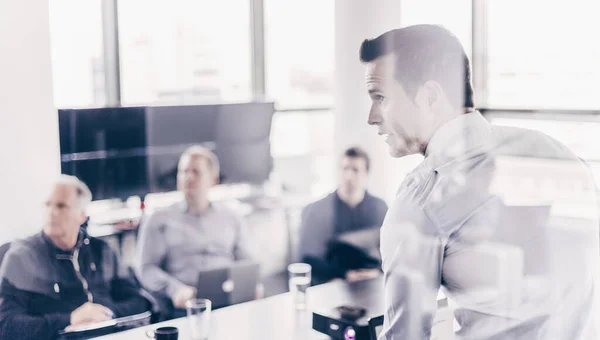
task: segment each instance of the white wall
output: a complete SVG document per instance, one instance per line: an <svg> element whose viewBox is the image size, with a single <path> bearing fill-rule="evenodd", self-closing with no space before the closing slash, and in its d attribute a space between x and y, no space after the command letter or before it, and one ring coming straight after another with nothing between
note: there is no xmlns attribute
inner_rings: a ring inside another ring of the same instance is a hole
<svg viewBox="0 0 600 340"><path fill-rule="evenodd" d="M406 173L410 172L421 160L422 156L412 156L397 160L391 158L388 153L386 143L378 136L376 127L368 126L367 122L370 100L367 94L364 76L366 67L359 61L359 51L360 45L364 39L372 39L389 30L400 27L400 18L401 0L336 0L335 7L335 81L335 146L336 154L340 155L347 146L358 145L365 149L370 154L372 161L372 167L369 190L373 193L389 201L393 198L398 187Z"/></svg>
<svg viewBox="0 0 600 340"><path fill-rule="evenodd" d="M0 1L0 156L2 160L0 166L0 244L18 237L22 237L41 230L44 200L52 180L60 173L57 114L53 102L49 33L48 0L22 0L20 1Z"/></svg>

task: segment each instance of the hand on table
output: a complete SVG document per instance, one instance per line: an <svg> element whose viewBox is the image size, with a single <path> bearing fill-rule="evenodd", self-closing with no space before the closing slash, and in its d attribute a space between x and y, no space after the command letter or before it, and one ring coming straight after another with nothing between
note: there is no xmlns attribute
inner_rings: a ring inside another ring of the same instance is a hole
<svg viewBox="0 0 600 340"><path fill-rule="evenodd" d="M75 309L70 315L70 325L64 330L71 330L76 327L84 325L110 320L113 318L114 314L111 310L104 306L88 302Z"/></svg>
<svg viewBox="0 0 600 340"><path fill-rule="evenodd" d="M193 299L196 295L196 288L189 286L183 286L177 290L172 299L172 304L173 302L174 307L182 309L186 308L186 305L185 305L188 300Z"/></svg>

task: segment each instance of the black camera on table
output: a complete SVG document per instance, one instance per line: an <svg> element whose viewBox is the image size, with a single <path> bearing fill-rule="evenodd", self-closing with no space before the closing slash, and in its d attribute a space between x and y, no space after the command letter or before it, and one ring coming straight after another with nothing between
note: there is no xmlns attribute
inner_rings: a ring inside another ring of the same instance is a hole
<svg viewBox="0 0 600 340"><path fill-rule="evenodd" d="M367 311L365 308L353 306L341 306L328 311L318 312L313 312L313 329L319 332L327 335L334 339L343 340L367 340L376 339L377 332L380 328L383 321L383 316L373 318L367 317Z"/></svg>

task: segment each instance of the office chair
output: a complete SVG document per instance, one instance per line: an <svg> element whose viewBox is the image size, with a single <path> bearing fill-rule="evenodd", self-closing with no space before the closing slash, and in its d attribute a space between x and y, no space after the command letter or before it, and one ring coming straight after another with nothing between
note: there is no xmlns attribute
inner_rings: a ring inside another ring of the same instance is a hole
<svg viewBox="0 0 600 340"><path fill-rule="evenodd" d="M6 254L10 248L11 245L11 241L0 246L0 267L1 267L3 260Z"/></svg>
<svg viewBox="0 0 600 340"><path fill-rule="evenodd" d="M169 319L169 307L168 303L171 301L167 297L147 290L143 287L140 281L137 276L133 267L129 266L127 269L129 277L140 288L140 292L142 296L148 300L152 305L150 322L153 324L158 322L165 321Z"/></svg>

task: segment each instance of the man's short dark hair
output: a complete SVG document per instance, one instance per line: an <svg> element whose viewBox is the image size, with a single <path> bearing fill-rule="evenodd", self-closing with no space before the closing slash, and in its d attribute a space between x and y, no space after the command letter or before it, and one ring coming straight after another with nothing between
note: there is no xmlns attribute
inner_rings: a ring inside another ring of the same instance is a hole
<svg viewBox="0 0 600 340"><path fill-rule="evenodd" d="M372 40L367 39L362 42L360 49L360 60L365 63L370 62L382 56L388 55L393 53L395 57L395 77L410 97L414 99L419 88L426 82L431 80L439 83L455 107L474 108L474 93L471 81L470 62L458 38L448 30L439 25L416 25L389 31Z"/></svg>
<svg viewBox="0 0 600 340"><path fill-rule="evenodd" d="M370 159L367 153L362 149L358 147L352 147L347 149L344 153L344 157L353 158L359 158L364 160L365 162L366 170L369 171L370 169Z"/></svg>

